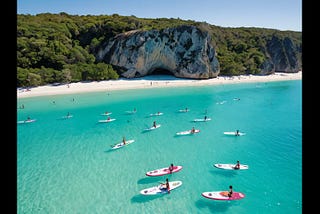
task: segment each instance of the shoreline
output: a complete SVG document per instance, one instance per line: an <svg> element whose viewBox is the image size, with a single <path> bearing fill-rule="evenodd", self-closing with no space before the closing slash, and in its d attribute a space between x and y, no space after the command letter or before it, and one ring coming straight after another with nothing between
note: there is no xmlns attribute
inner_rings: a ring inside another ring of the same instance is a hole
<svg viewBox="0 0 320 214"><path fill-rule="evenodd" d="M70 94L93 92L118 90L139 89L170 87L194 86L217 85L244 83L263 82L278 81L297 80L302 80L302 71L295 73L277 73L262 76L260 75L244 75L228 77L226 76L219 76L215 78L203 80L187 79L178 78L168 75L153 75L140 78L130 79L119 78L118 80L110 80L87 82L82 82L58 85L56 86L50 85L34 87L28 90L24 89L17 89L17 98L21 98L43 96Z"/></svg>

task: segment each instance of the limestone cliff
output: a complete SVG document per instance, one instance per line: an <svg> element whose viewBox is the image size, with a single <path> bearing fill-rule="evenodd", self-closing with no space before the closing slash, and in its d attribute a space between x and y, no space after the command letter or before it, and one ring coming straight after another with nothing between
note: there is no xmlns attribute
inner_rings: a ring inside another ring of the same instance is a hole
<svg viewBox="0 0 320 214"><path fill-rule="evenodd" d="M215 50L210 43L210 38L209 34L200 30L194 26L180 26L180 27L146 31L136 30L120 34L109 40L108 44L100 49L96 55L97 59L113 65L124 71L121 75L127 78L141 77L150 74L159 69L167 70L177 77L203 79L213 78L218 76L220 69Z"/></svg>
<svg viewBox="0 0 320 214"><path fill-rule="evenodd" d="M302 69L301 55L301 51L299 47L295 47L293 42L290 38L286 37L282 39L277 36L273 36L270 40L266 42L266 48L265 53L267 60L261 65L261 74L268 74L276 72L285 72L289 73L293 72L297 72Z"/></svg>

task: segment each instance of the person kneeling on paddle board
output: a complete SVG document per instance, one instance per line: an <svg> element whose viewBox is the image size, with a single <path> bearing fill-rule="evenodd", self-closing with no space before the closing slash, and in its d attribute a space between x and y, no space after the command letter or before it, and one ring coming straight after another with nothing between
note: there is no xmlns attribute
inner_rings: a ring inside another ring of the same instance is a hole
<svg viewBox="0 0 320 214"><path fill-rule="evenodd" d="M229 189L228 197L232 197L233 192L232 185L231 186L230 184Z"/></svg>
<svg viewBox="0 0 320 214"><path fill-rule="evenodd" d="M166 183L161 183L161 185L160 189L165 189L169 194L170 192L170 187L169 182L167 177L166 179Z"/></svg>
<svg viewBox="0 0 320 214"><path fill-rule="evenodd" d="M173 164L171 162L171 166L170 164L169 168L170 173L171 175L174 168Z"/></svg>
<svg viewBox="0 0 320 214"><path fill-rule="evenodd" d="M195 129L194 126L191 130L191 133L195 133Z"/></svg>
<svg viewBox="0 0 320 214"><path fill-rule="evenodd" d="M240 162L238 160L236 164L234 167L234 169L240 169Z"/></svg>
<svg viewBox="0 0 320 214"><path fill-rule="evenodd" d="M156 121L153 122L153 127L156 128Z"/></svg>

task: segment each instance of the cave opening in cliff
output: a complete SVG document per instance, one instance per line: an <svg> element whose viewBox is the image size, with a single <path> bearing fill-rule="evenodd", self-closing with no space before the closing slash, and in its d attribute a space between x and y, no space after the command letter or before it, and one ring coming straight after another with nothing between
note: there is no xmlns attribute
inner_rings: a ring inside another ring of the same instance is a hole
<svg viewBox="0 0 320 214"><path fill-rule="evenodd" d="M173 76L173 73L170 71L166 69L161 68L157 68L153 70L150 74L155 75L168 75Z"/></svg>

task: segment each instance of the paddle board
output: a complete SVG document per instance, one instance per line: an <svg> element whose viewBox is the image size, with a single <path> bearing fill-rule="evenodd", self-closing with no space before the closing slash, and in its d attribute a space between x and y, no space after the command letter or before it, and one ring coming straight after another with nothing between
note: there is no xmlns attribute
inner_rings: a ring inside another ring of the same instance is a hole
<svg viewBox="0 0 320 214"><path fill-rule="evenodd" d="M127 114L134 114L138 111L133 111L135 110L131 111L126 111Z"/></svg>
<svg viewBox="0 0 320 214"><path fill-rule="evenodd" d="M160 116L164 114L161 112L157 113L150 114L150 116Z"/></svg>
<svg viewBox="0 0 320 214"><path fill-rule="evenodd" d="M247 133L239 132L239 135L236 135L236 132L222 132L226 135L230 135L237 136L242 136L246 134Z"/></svg>
<svg viewBox="0 0 320 214"><path fill-rule="evenodd" d="M240 164L240 168L238 169L236 169L233 167L237 164L226 164L216 163L218 164L214 164L214 167L222 169L231 170L245 170L249 168L249 166L248 165Z"/></svg>
<svg viewBox="0 0 320 214"><path fill-rule="evenodd" d="M198 133L201 131L197 129L196 128L194 133L191 132L191 130L179 132L176 133L176 135L186 135Z"/></svg>
<svg viewBox="0 0 320 214"><path fill-rule="evenodd" d="M177 111L181 112L189 112L191 110L187 109L181 109Z"/></svg>
<svg viewBox="0 0 320 214"><path fill-rule="evenodd" d="M166 168L157 169L150 171L146 173L146 176L160 176L168 174L171 174L169 168L170 167L164 167ZM182 166L173 166L172 174L173 173L180 171L182 168Z"/></svg>
<svg viewBox="0 0 320 214"><path fill-rule="evenodd" d="M165 189L163 189L161 183L160 185L144 189L139 192L143 195L150 195L165 194L169 192ZM182 185L182 181L171 181L170 183L169 181L170 191L170 192L175 189L181 186Z"/></svg>
<svg viewBox="0 0 320 214"><path fill-rule="evenodd" d="M149 128L145 129L145 131L150 131L158 128L162 125L159 124L157 125L156 126L156 127L153 126Z"/></svg>
<svg viewBox="0 0 320 214"><path fill-rule="evenodd" d="M73 115L69 115L65 116L62 116L62 119L68 119L73 117Z"/></svg>
<svg viewBox="0 0 320 214"><path fill-rule="evenodd" d="M37 121L36 120L36 119L32 119L28 120L24 120L16 122L19 124L30 123Z"/></svg>
<svg viewBox="0 0 320 214"><path fill-rule="evenodd" d="M110 112L106 113L102 113L101 115L103 116L107 116L113 114Z"/></svg>
<svg viewBox="0 0 320 214"><path fill-rule="evenodd" d="M218 102L215 104L220 104L221 105L227 102L228 101L220 101L222 102Z"/></svg>
<svg viewBox="0 0 320 214"><path fill-rule="evenodd" d="M201 118L202 119L198 118L200 119L195 119L192 121L197 122L204 122L209 121L212 119L210 118L205 118L207 119Z"/></svg>
<svg viewBox="0 0 320 214"><path fill-rule="evenodd" d="M97 122L102 123L106 123L111 122L117 120L113 118L109 119L108 121L108 119L104 120L100 120Z"/></svg>
<svg viewBox="0 0 320 214"><path fill-rule="evenodd" d="M128 145L134 142L133 138L132 140L126 140L126 144L123 144L123 142L117 143L117 144L112 146L112 149L118 149Z"/></svg>
<svg viewBox="0 0 320 214"><path fill-rule="evenodd" d="M242 199L246 196L243 193L239 192L233 192L232 196L230 198L228 195L228 191L213 191L211 192L203 192L202 195L203 197L214 200L237 200Z"/></svg>

